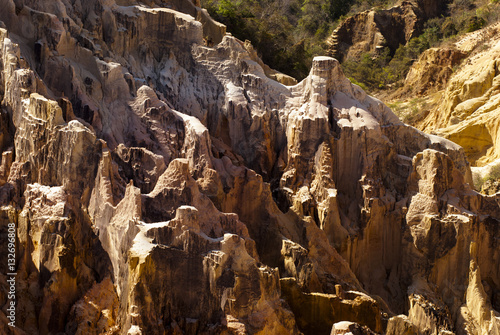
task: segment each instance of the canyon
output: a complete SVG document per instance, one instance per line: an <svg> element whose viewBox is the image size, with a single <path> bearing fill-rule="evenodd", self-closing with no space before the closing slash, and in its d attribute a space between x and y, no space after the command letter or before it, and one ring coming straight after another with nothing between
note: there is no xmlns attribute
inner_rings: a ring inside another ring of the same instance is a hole
<svg viewBox="0 0 500 335"><path fill-rule="evenodd" d="M8 260L0 261L0 328L4 334L411 334L500 334L500 196L479 194L472 185L471 164L489 161L473 154L467 143L458 141L446 127L461 127L480 106L489 107L496 85L497 62L478 52L484 75L455 77L449 105L464 104L464 114L452 122L440 113L429 113L421 128L449 139L429 134L403 123L386 105L348 81L335 57L315 57L308 77L299 83L264 65L251 45L235 38L209 16L197 0L56 0L0 0L0 255L7 255L9 225L16 225L16 328L8 325ZM474 125L492 130L493 117L481 116L483 122ZM479 151L497 158L489 144Z"/></svg>

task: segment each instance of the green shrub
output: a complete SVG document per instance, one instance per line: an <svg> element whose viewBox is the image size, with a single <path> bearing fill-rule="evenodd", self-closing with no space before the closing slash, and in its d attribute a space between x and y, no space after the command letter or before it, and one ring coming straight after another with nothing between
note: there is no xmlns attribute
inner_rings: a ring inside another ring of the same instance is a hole
<svg viewBox="0 0 500 335"><path fill-rule="evenodd" d="M363 54L360 60L346 60L342 65L344 72L347 77L351 78L362 87L369 89L367 90L376 89L383 89L388 82L388 78L389 74L387 70L387 66L389 59L389 49L385 48L381 55L376 57L368 53Z"/></svg>
<svg viewBox="0 0 500 335"><path fill-rule="evenodd" d="M355 78L351 77L347 78L354 84L358 85L362 89L366 91L368 90L368 87L361 82L358 82Z"/></svg>
<svg viewBox="0 0 500 335"><path fill-rule="evenodd" d="M348 11L350 3L354 0L286 0L282 1L262 0L202 0L202 6L207 9L212 17L226 25L228 31L241 40L250 40L264 62L273 68L301 80L307 76L314 56L326 54L326 39L331 33L335 24L336 16Z"/></svg>
<svg viewBox="0 0 500 335"><path fill-rule="evenodd" d="M490 170L488 174L481 178L478 174L474 174L473 176L473 180L474 186L477 191L481 191L482 188L485 183L489 181L492 182L499 180L500 180L500 164L498 164L493 166Z"/></svg>
<svg viewBox="0 0 500 335"><path fill-rule="evenodd" d="M379 56L372 54L363 55L360 60L348 60L343 63L343 68L346 75L367 87L369 91L399 86L406 76L411 66L426 49L438 46L454 36L477 30L483 27L488 23L498 21L500 17L500 11L497 5L488 5L477 8L472 0L456 0L449 4L449 17L438 17L430 19L425 23L423 32L417 37L411 39L406 45L402 45L391 55L383 53Z"/></svg>

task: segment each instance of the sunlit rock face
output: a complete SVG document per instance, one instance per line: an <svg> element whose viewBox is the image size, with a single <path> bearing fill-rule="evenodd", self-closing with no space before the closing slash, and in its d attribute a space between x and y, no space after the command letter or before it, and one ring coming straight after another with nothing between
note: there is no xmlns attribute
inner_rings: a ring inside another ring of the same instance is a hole
<svg viewBox="0 0 500 335"><path fill-rule="evenodd" d="M500 54L500 24L495 23L477 31L463 35L456 41L443 46L426 50L412 66L404 81L404 85L394 93L393 98L406 98L421 97L427 106L414 116L413 125L419 129L444 137L462 146L468 159L479 178L485 177L490 171L490 167L498 164L500 156L498 136L499 68L497 59ZM496 193L497 185L485 185L483 193Z"/></svg>
<svg viewBox="0 0 500 335"><path fill-rule="evenodd" d="M381 54L387 47L392 55L402 45L406 45L410 40L422 33L426 21L431 18L441 15L444 11L446 5L446 1L429 0L405 0L398 3L392 7L387 9L382 9L378 8L358 13L343 20L327 40L330 55L342 61L349 60L355 61L360 59L362 55L368 53L374 56Z"/></svg>
<svg viewBox="0 0 500 335"><path fill-rule="evenodd" d="M427 135L401 123L388 107L348 81L334 58L315 57L309 77L292 87L273 81L249 46L231 36L191 1L16 1L0 0L0 64L1 131L0 198L0 245L6 249L9 223L16 223L17 287L16 329L7 326L7 263L0 263L0 328L7 334L107 333L112 334L334 334L356 333L493 334L498 331L500 273L498 236L500 213L495 196L483 197L470 189L471 172L462 148L439 137Z"/></svg>
<svg viewBox="0 0 500 335"><path fill-rule="evenodd" d="M498 57L500 53L500 24L495 24L464 36L453 45L454 53L461 53L467 55L459 65L458 64L443 89L437 96L435 106L417 126L429 132L434 132L462 145L470 162L475 166L481 167L500 159L500 146L498 138L498 120L499 82L500 84Z"/></svg>

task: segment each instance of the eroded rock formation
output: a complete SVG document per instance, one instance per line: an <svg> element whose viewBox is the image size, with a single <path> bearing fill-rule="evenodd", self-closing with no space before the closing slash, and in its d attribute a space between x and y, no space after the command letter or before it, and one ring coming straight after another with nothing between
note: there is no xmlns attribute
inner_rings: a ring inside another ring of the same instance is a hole
<svg viewBox="0 0 500 335"><path fill-rule="evenodd" d="M269 78L249 47L228 34L191 1L23 1L1 0L0 59L1 139L0 200L0 245L5 248L9 223L16 223L17 300L16 328L7 327L7 263L0 263L0 328L11 334L90 333L127 334L341 334L349 331L358 333L497 334L500 280L498 235L500 215L496 196L485 197L470 189L471 173L463 149L450 141L423 133L400 122L390 109L348 81L335 58L315 57L309 77L294 86L285 86Z"/></svg>
<svg viewBox="0 0 500 335"><path fill-rule="evenodd" d="M464 149L470 162L476 166L483 166L500 158L497 135L498 125L497 121L499 92L498 87L498 69L497 58L499 54L500 43L499 26L497 24L467 35L453 45L456 50L452 52L469 55L460 64L446 84L435 99L435 106L425 118L417 126L427 132L434 132L451 140L461 145ZM436 68L436 62L432 62L431 68ZM416 64L413 68L419 68Z"/></svg>
<svg viewBox="0 0 500 335"><path fill-rule="evenodd" d="M451 76L453 75L454 69L458 67L462 60L467 56L466 52L453 48L430 48L422 53L418 60L412 66L405 79L403 90L406 96L424 96L438 92L445 89Z"/></svg>
<svg viewBox="0 0 500 335"><path fill-rule="evenodd" d="M382 52L384 48L388 48L393 55L400 45L404 45L412 38L417 36L422 32L425 21L442 13L444 2L432 0L426 1L403 1L399 4L389 9L377 10L374 9L353 15L342 22L334 31L328 40L329 48L329 54L341 61L348 59L359 59L363 54L368 53L375 55Z"/></svg>

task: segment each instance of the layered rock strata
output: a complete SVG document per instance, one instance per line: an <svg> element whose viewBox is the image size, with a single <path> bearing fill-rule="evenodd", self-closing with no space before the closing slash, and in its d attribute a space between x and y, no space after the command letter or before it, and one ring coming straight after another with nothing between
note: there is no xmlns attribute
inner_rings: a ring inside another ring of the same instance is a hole
<svg viewBox="0 0 500 335"><path fill-rule="evenodd" d="M5 248L9 223L16 223L17 328L7 327L6 263L0 263L0 326L5 333L210 334L276 334L416 331L429 334L448 333L494 334L498 331L499 289L500 285L498 233L500 216L496 196L484 197L470 189L471 172L462 147L438 137L427 135L400 122L390 109L348 81L334 58L315 57L309 77L295 86L285 86L271 79L246 46L230 35L221 36L221 28L191 1L146 2L102 0L45 2L1 0L0 59L1 124L0 245Z"/></svg>
<svg viewBox="0 0 500 335"><path fill-rule="evenodd" d="M404 86L402 90L406 96L424 96L436 93L446 88L446 86L455 69L459 66L461 62L469 53L453 48L430 48L422 53L418 60L412 66L405 79Z"/></svg>
<svg viewBox="0 0 500 335"><path fill-rule="evenodd" d="M484 166L500 158L497 136L498 122L497 123L499 94L498 87L498 65L496 60L499 54L500 42L499 25L497 24L465 36L454 45L455 52L469 55L461 63L435 99L435 106L429 113L417 126L427 132L433 132L449 139L462 146L470 162L476 166Z"/></svg>
<svg viewBox="0 0 500 335"><path fill-rule="evenodd" d="M403 1L394 7L387 9L374 9L356 14L343 21L333 32L327 42L329 45L329 55L336 58L341 61L348 59L359 59L363 54L368 53L375 55L380 54L384 48L389 48L392 55L401 45L405 45L411 38L418 36L422 32L425 22L430 18L437 16L442 12L443 2L431 0L429 1Z"/></svg>

